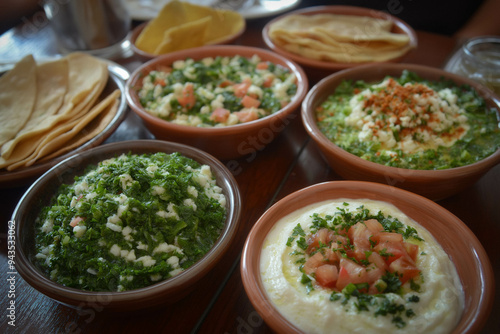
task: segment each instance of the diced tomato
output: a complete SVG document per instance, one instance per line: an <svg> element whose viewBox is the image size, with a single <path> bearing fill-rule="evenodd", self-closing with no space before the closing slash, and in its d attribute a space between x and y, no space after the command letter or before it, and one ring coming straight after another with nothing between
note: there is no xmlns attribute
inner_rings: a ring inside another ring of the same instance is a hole
<svg viewBox="0 0 500 334"><path fill-rule="evenodd" d="M308 258L304 265L304 269L305 273L309 275L315 272L317 268L325 264L324 260L324 256L321 253L317 252L312 256Z"/></svg>
<svg viewBox="0 0 500 334"><path fill-rule="evenodd" d="M407 252L410 257L413 261L416 261L417 259L418 254L419 250L419 246L418 245L407 242L405 242L404 245Z"/></svg>
<svg viewBox="0 0 500 334"><path fill-rule="evenodd" d="M263 87L267 88L271 87L273 82L275 78L274 75L270 75L266 76L262 85L263 85Z"/></svg>
<svg viewBox="0 0 500 334"><path fill-rule="evenodd" d="M258 69L263 70L268 68L268 63L266 62L260 62L256 65L256 69Z"/></svg>
<svg viewBox="0 0 500 334"><path fill-rule="evenodd" d="M344 267L340 267L336 284L336 288L339 290L341 290L350 283L350 276L348 270Z"/></svg>
<svg viewBox="0 0 500 334"><path fill-rule="evenodd" d="M371 252L367 260L371 263L375 265L375 266L384 270L384 271L387 270L388 267L384 259L381 255L376 252Z"/></svg>
<svg viewBox="0 0 500 334"><path fill-rule="evenodd" d="M368 219L370 220L366 220L364 223L367 228L372 234L372 235L376 235L379 233L384 231L382 224L375 219Z"/></svg>
<svg viewBox="0 0 500 334"><path fill-rule="evenodd" d="M327 245L332 241L334 236L334 232L330 230L325 228L321 228L307 240L308 247L306 251L308 253L310 253L320 247L320 244Z"/></svg>
<svg viewBox="0 0 500 334"><path fill-rule="evenodd" d="M325 263L326 262L330 264L338 264L340 260L340 257L338 253L333 251L331 248L323 248L321 251L324 256Z"/></svg>
<svg viewBox="0 0 500 334"><path fill-rule="evenodd" d="M320 285L327 288L334 288L336 285L337 279L339 275L337 266L326 264L317 268L315 275L316 280L318 283Z"/></svg>
<svg viewBox="0 0 500 334"><path fill-rule="evenodd" d="M366 282L367 276L366 269L362 266L358 264L351 260L345 258L341 258L340 265L339 278L336 285L337 289L342 290L347 284L351 283L355 284L362 283ZM342 267L347 271L347 277L341 277Z"/></svg>
<svg viewBox="0 0 500 334"><path fill-rule="evenodd" d="M386 232L382 232L371 238L376 240L377 244L373 249L383 257L387 264L391 263L395 260L407 254L407 253L403 245L403 239L402 235L398 233Z"/></svg>
<svg viewBox="0 0 500 334"><path fill-rule="evenodd" d="M376 266L376 265L372 263L366 267L366 274L367 278L366 282L371 284L375 282L381 278L386 272L386 270L382 268Z"/></svg>
<svg viewBox="0 0 500 334"><path fill-rule="evenodd" d="M375 251L380 254L388 265L397 259L405 255L406 255L406 251L401 243L395 243L383 242L385 243L380 243L372 249Z"/></svg>
<svg viewBox="0 0 500 334"><path fill-rule="evenodd" d="M246 108L258 108L261 102L256 98L252 97L248 95L245 95L242 99L241 101L242 105Z"/></svg>
<svg viewBox="0 0 500 334"><path fill-rule="evenodd" d="M230 86L234 84L232 81L228 80L225 80L221 82L218 86L222 88L224 88Z"/></svg>
<svg viewBox="0 0 500 334"><path fill-rule="evenodd" d="M349 284L369 283L364 291L370 294L377 294L383 292L387 283L381 278L388 272L395 273L403 284L419 275L420 271L416 265L416 261L419 249L418 245L405 242L402 235L398 233L386 232L381 224L376 219L371 219L364 222L359 222L353 225L346 231L345 229L333 231L326 228L321 229L307 239L308 248L305 253L310 254L316 251L313 256L309 257L304 266L304 271L309 275L314 274L317 282L320 286L341 290Z"/></svg>
<svg viewBox="0 0 500 334"><path fill-rule="evenodd" d="M240 122L244 123L252 121L258 119L258 114L255 110L251 109L247 110L243 110L234 113L238 118Z"/></svg>
<svg viewBox="0 0 500 334"><path fill-rule="evenodd" d="M233 85L234 91L234 95L237 97L241 98L247 94L248 90L252 84L251 79L247 78L246 77L243 81L243 82L236 84Z"/></svg>
<svg viewBox="0 0 500 334"><path fill-rule="evenodd" d="M230 114L230 112L228 109L222 108L216 108L212 113L210 117L210 119L216 122L223 123L225 123L227 120Z"/></svg>
<svg viewBox="0 0 500 334"><path fill-rule="evenodd" d="M73 227L77 226L81 221L84 221L84 218L77 216L73 218L69 225Z"/></svg>
<svg viewBox="0 0 500 334"><path fill-rule="evenodd" d="M184 87L181 93L181 95L178 99L179 104L183 107L192 108L196 102L196 98L194 92L194 87L192 83L187 83Z"/></svg>
<svg viewBox="0 0 500 334"><path fill-rule="evenodd" d="M157 85L164 86L162 87L166 86L166 83L164 79L156 78L154 84Z"/></svg>
<svg viewBox="0 0 500 334"><path fill-rule="evenodd" d="M403 241L403 237L402 235L398 233L388 232L382 232L375 235L372 238L372 240L378 243L402 243Z"/></svg>
<svg viewBox="0 0 500 334"><path fill-rule="evenodd" d="M342 248L349 248L350 241L349 240L346 236L340 235L334 235L333 239L332 240L332 248L337 248L335 249Z"/></svg>
<svg viewBox="0 0 500 334"><path fill-rule="evenodd" d="M399 277L402 284L406 283L410 279L415 277L419 275L420 270L416 266L414 262L408 257L401 257L391 263L389 267L389 271L393 273L397 273Z"/></svg>
<svg viewBox="0 0 500 334"><path fill-rule="evenodd" d="M359 222L354 225L350 227L348 231L348 235L351 240L351 243L355 246L354 253L354 257L358 260L362 260L366 259L366 252L370 250L371 247L370 238L372 234L364 224Z"/></svg>

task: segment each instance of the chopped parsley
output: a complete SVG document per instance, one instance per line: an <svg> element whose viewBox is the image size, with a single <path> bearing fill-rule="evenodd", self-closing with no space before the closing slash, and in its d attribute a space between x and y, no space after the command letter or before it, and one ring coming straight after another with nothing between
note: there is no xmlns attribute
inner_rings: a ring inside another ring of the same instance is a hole
<svg viewBox="0 0 500 334"><path fill-rule="evenodd" d="M141 155L126 154L100 162L97 166L91 166L84 175L76 177L74 183L61 186L50 205L42 209L36 224L36 263L42 272L56 282L65 286L91 291L121 291L141 288L169 278L188 268L206 254L220 235L226 219L225 199L221 188L217 186L209 166L203 165L178 153L158 153Z"/></svg>
<svg viewBox="0 0 500 334"><path fill-rule="evenodd" d="M483 99L474 88L466 85L459 86L449 80L429 81L421 78L413 72L404 71L400 78L387 77L383 81L374 83L343 81L316 111L318 128L327 138L343 149L366 160L389 166L409 169L430 170L447 169L472 164L489 156L500 148L500 120L496 109L488 107Z"/></svg>

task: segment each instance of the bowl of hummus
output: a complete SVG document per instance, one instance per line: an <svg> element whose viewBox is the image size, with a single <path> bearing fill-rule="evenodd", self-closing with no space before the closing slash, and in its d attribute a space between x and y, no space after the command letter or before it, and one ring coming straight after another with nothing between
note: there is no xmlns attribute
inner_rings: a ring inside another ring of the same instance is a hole
<svg viewBox="0 0 500 334"><path fill-rule="evenodd" d="M324 157L337 174L346 179L380 182L403 188L435 200L446 198L465 189L473 184L490 169L500 162L500 99L487 88L466 78L434 68L410 64L380 64L362 66L333 74L316 84L307 95L302 105L302 120L308 133L320 149Z"/></svg>
<svg viewBox="0 0 500 334"><path fill-rule="evenodd" d="M403 331L414 333L450 333L479 332L491 310L494 285L491 265L483 247L463 222L433 201L401 189L382 184L360 181L334 181L317 184L297 191L280 200L263 214L249 233L242 254L241 271L244 287L251 302L267 324L277 333L329 333L334 327L336 333L397 333Z"/></svg>
<svg viewBox="0 0 500 334"><path fill-rule="evenodd" d="M177 301L190 292L196 282L208 273L223 256L236 232L241 208L241 202L238 187L231 173L216 159L202 151L185 145L161 141L144 140L112 143L64 160L39 178L27 191L16 207L12 220L16 222L18 246L16 267L22 277L38 291L61 303L74 307L97 301L102 308L115 311L149 308Z"/></svg>

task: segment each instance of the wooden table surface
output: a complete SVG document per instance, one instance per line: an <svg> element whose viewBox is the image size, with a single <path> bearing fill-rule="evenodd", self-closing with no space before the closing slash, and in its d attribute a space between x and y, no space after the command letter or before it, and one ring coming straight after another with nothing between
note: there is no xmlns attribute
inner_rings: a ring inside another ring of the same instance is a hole
<svg viewBox="0 0 500 334"><path fill-rule="evenodd" d="M15 328L8 325L5 311L9 303L7 277L7 225L15 205L28 185L7 189L0 189L0 246L0 270L2 279L0 283L1 333L27 332L42 333L68 332L73 333L161 332L176 333L271 333L270 329L264 322L248 300L241 281L239 262L241 250L249 230L268 207L291 192L313 184L340 179L327 165L306 133L299 117L295 117L283 132L268 146L253 156L237 159L239 169L232 169L240 188L244 205L240 227L236 239L221 261L186 298L172 305L151 311L115 314L106 314L99 305L84 305L77 309L63 306L43 295L27 284L18 274L15 278ZM496 278L496 285L500 286L500 171L500 165L491 170L473 186L454 196L438 202L468 225L482 243L490 258ZM58 53L53 36L41 14L0 36L0 61L16 60L29 53L42 57ZM418 31L419 47L405 62L441 67L454 49L454 41L449 37ZM127 118L108 142L129 139L150 138L151 134L146 130L140 120L130 112ZM234 43L266 48L261 36L262 28L271 17L247 21L247 31ZM500 295L496 292L493 310L482 333L500 333ZM132 55L125 59L114 60L132 71L142 63Z"/></svg>

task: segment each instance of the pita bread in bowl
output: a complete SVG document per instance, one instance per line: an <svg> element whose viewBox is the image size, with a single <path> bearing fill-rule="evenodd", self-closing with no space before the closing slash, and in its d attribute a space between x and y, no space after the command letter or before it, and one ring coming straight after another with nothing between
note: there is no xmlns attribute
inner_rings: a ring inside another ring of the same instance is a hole
<svg viewBox="0 0 500 334"><path fill-rule="evenodd" d="M74 53L67 56L38 62L30 55L26 56L0 78L0 83L3 87L0 96L0 104L2 108L0 136L1 140L0 173L0 187L14 187L23 185L33 180L58 162L72 155L100 144L113 133L126 116L127 105L123 95L125 82L128 78L128 72L119 65L81 53Z"/></svg>
<svg viewBox="0 0 500 334"><path fill-rule="evenodd" d="M366 8L350 6L319 6L297 10L278 17L270 21L263 29L263 35L264 41L269 48L295 61L314 74L324 76L335 71L370 63L389 62L398 62L404 59L412 49L417 48L417 39L415 31L405 22L387 13Z"/></svg>
<svg viewBox="0 0 500 334"><path fill-rule="evenodd" d="M182 1L169 1L160 11L157 16L147 22L142 23L133 30L131 36L131 45L135 53L144 59L148 60L163 54L169 53L190 48L199 47L204 45L229 44L241 35L245 30L246 22L241 14L235 11L226 9L218 9Z"/></svg>

